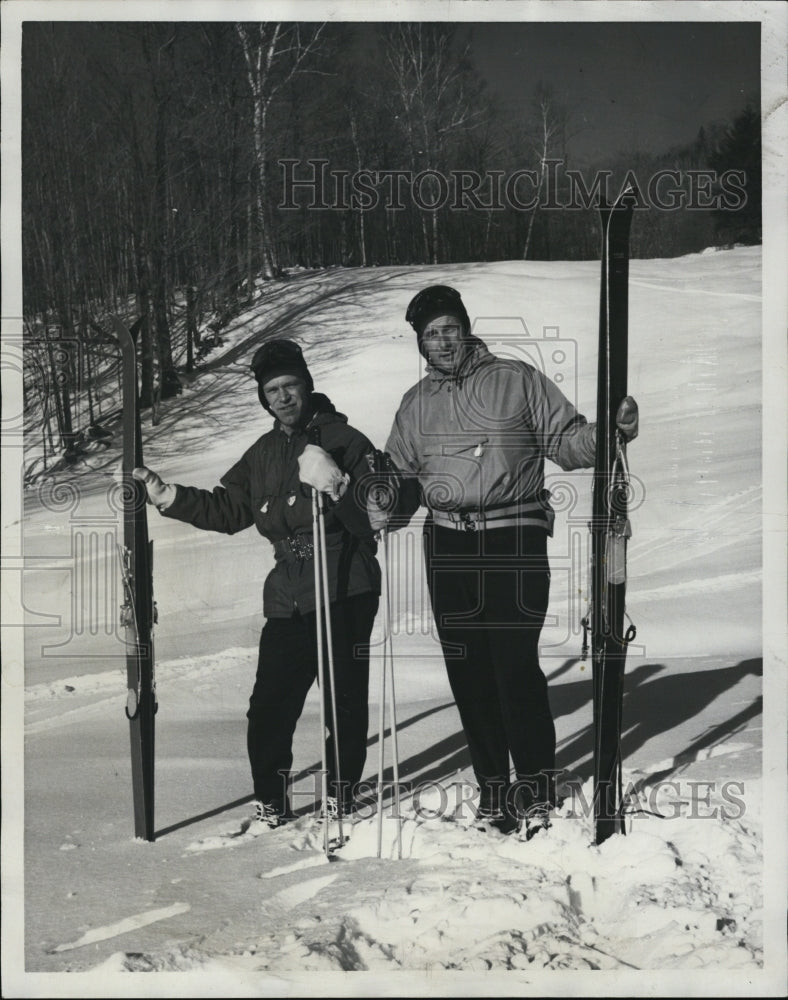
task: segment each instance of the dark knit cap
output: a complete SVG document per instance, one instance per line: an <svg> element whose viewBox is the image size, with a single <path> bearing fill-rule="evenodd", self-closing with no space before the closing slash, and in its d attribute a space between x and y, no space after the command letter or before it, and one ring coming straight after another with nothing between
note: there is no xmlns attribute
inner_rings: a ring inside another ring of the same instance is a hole
<svg viewBox="0 0 788 1000"><path fill-rule="evenodd" d="M423 331L431 320L440 315L453 315L458 317L463 324L465 333L470 332L470 320L460 295L454 288L444 285L434 285L426 288L419 292L409 303L406 313L406 320L414 329L420 338Z"/></svg>
<svg viewBox="0 0 788 1000"><path fill-rule="evenodd" d="M254 354L250 366L258 384L258 397L263 407L270 412L270 408L265 397L264 386L273 379L285 375L296 376L304 381L310 394L314 391L314 384L300 346L293 341L282 339L266 341Z"/></svg>

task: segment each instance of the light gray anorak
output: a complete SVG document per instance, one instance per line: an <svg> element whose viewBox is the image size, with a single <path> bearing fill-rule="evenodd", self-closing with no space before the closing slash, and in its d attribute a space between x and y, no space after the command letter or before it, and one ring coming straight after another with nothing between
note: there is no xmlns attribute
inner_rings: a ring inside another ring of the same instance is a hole
<svg viewBox="0 0 788 1000"><path fill-rule="evenodd" d="M471 347L458 372L450 376L428 367L428 374L408 391L401 401L385 449L404 476L418 478L422 501L431 511L446 512L487 511L522 505L520 522L540 524L552 531L553 515L544 486L544 459L549 459L565 471L594 465L596 426L588 423L552 381L527 362L497 357L477 337L471 337Z"/></svg>

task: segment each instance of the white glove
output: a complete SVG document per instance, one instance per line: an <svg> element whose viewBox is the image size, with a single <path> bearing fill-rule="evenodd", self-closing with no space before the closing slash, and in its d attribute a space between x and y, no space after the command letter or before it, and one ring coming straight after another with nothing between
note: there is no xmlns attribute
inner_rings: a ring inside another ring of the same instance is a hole
<svg viewBox="0 0 788 1000"><path fill-rule="evenodd" d="M300 480L320 492L329 494L332 500L337 501L342 497L347 489L350 477L347 473L343 474L329 453L319 446L312 444L307 444L303 452L298 458Z"/></svg>
<svg viewBox="0 0 788 1000"><path fill-rule="evenodd" d="M144 484L147 492L148 502L160 509L165 509L174 501L178 488L174 485L165 483L157 473L145 467L133 468L132 475Z"/></svg>
<svg viewBox="0 0 788 1000"><path fill-rule="evenodd" d="M626 396L622 401L618 409L616 416L616 426L620 430L626 441L630 441L637 437L638 433L639 416L638 405L632 396Z"/></svg>

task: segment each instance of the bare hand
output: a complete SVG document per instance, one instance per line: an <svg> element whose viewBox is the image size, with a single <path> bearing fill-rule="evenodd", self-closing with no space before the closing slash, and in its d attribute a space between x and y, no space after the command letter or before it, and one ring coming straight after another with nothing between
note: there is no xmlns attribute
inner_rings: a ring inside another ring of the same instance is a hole
<svg viewBox="0 0 788 1000"><path fill-rule="evenodd" d="M175 498L177 489L174 485L165 483L158 474L146 467L138 467L133 470L132 475L145 486L149 503L158 507L168 507Z"/></svg>

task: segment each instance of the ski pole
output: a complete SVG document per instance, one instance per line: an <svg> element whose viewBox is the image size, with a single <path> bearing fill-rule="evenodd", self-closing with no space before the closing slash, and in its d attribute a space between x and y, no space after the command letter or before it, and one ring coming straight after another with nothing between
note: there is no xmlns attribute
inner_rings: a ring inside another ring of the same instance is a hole
<svg viewBox="0 0 788 1000"><path fill-rule="evenodd" d="M318 523L319 527L321 571L325 612L324 620L326 637L333 731L334 765L337 792L339 845L343 845L343 836L342 815L343 811L342 792L342 787L339 758L339 736L337 712L330 603L330 595L328 579L324 508L324 499L321 493L318 498Z"/></svg>
<svg viewBox="0 0 788 1000"><path fill-rule="evenodd" d="M343 842L342 811L342 789L339 758L339 738L336 699L332 633L330 609L330 591L328 579L324 497L317 489L313 487L313 544L315 568L315 596L316 608L320 607L322 596L323 607L316 621L320 694L322 731L324 743L322 757L324 774L323 789L323 806L326 813L325 832L325 846L328 853L328 813L327 802L328 794L325 746L325 677L323 667L323 627L325 631L332 716L335 782L337 791L338 832L340 847ZM321 439L320 428L314 425L309 431L309 442L319 447Z"/></svg>
<svg viewBox="0 0 788 1000"><path fill-rule="evenodd" d="M386 527L380 530L381 548L381 559L383 599L383 620L384 636L383 661L381 675L381 710L379 786L378 837L378 857L381 856L382 822L382 787L385 708L385 673L388 665L391 699L391 722L395 816L397 824L397 836L398 858L402 858L402 827L400 811L397 721L391 624L390 589L388 563L388 533Z"/></svg>
<svg viewBox="0 0 788 1000"><path fill-rule="evenodd" d="M377 812L377 857L381 859L382 853L383 794L384 782L384 769L385 755L384 751L385 737L385 716L386 696L387 620L385 594L384 590L383 601L383 621L384 637L380 675L379 702L379 738L378 761ZM381 573L382 577L385 580L385 574ZM381 585L386 588L386 582Z"/></svg>
<svg viewBox="0 0 788 1000"><path fill-rule="evenodd" d="M388 565L388 532L384 525L378 532L377 537L381 547L382 612L383 622L383 639L380 685L379 730L377 857L382 857L383 781L385 761L386 674L390 674L393 763L394 793L394 804L397 826L398 858L402 857L400 804L396 706L394 686L393 651L391 632L391 617L390 584ZM367 456L371 472L378 475L390 471L385 454L377 451Z"/></svg>
<svg viewBox="0 0 788 1000"><path fill-rule="evenodd" d="M312 495L313 549L316 627L318 684L320 688L320 727L321 749L321 793L324 809L327 799L328 787L327 782L326 737L326 726L324 692L324 669L322 613L321 563L318 553L320 544L318 491L313 487ZM324 825L324 851L327 857L330 855L328 823Z"/></svg>

